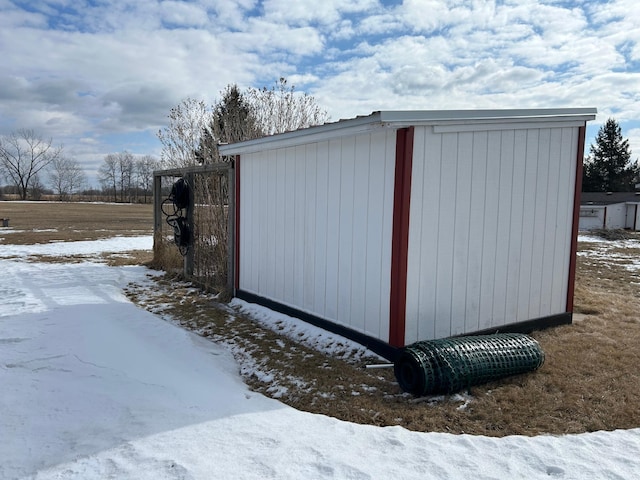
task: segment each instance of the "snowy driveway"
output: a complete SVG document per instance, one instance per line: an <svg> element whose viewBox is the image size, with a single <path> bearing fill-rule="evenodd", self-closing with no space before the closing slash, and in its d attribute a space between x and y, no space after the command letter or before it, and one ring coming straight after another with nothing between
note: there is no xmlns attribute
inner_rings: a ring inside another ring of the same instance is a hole
<svg viewBox="0 0 640 480"><path fill-rule="evenodd" d="M342 478L358 479L575 478L634 478L640 474L640 430L622 431L558 437L508 437L503 439L410 432L400 427L381 428L351 424L323 416L302 413L247 389L240 379L235 362L223 348L172 325L130 303L121 292L129 281L144 282L148 271L142 267L109 267L96 263L28 263L19 257L0 259L0 471L0 479L28 478L47 479L211 479L222 478L254 479ZM103 242L96 250L110 248Z"/></svg>
<svg viewBox="0 0 640 480"><path fill-rule="evenodd" d="M3 440L0 444L0 478L12 478L35 473L39 470L158 433L258 409L278 408L280 404L260 398L257 407L236 373L237 368L228 353L205 340L159 319L129 303L121 289L131 280L140 280L146 270L140 267L113 268L94 263L68 264L32 264L0 260L1 275L0 294L4 300L0 310L0 427Z"/></svg>

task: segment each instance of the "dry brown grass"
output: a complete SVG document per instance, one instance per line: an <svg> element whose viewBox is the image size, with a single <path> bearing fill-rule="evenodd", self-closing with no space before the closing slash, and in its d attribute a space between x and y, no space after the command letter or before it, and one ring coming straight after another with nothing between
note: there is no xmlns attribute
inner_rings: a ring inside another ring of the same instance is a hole
<svg viewBox="0 0 640 480"><path fill-rule="evenodd" d="M5 238L4 243L21 244L47 243L54 241L69 241L92 240L117 236L133 236L147 234L153 231L153 209L152 205L135 204L71 203L47 202L22 202L0 201L0 217L10 219L10 230L14 231L9 238ZM0 228L0 238L4 237L2 228Z"/></svg>
<svg viewBox="0 0 640 480"><path fill-rule="evenodd" d="M329 357L290 338L245 318L189 285L165 279L154 292L137 292L139 302L153 309L162 304L165 315L187 328L232 346L247 382L253 388L300 409L332 416L349 421L379 425L401 425L412 430L478 434L493 436L578 433L599 430L640 427L640 400L636 397L640 388L638 343L640 337L640 293L637 274L625 268L638 252L627 248L609 253L622 256L617 259L579 256L575 311L583 313L575 324L533 333L546 353L546 363L539 371L475 387L461 395L415 398L400 391L390 370L366 370L363 365L376 359L344 360ZM592 246L582 243L582 248L586 253Z"/></svg>
<svg viewBox="0 0 640 480"><path fill-rule="evenodd" d="M182 272L184 260L174 243L168 240L162 232L157 232L154 236L154 242L152 259L148 265L152 268L172 273Z"/></svg>
<svg viewBox="0 0 640 480"><path fill-rule="evenodd" d="M534 435L542 433L557 434L640 427L640 378L638 366L640 362L640 278L634 270L627 268L640 255L640 249L629 248L615 249L611 243L598 244L580 243L582 254L578 259L576 310L585 317L571 325L533 333L547 355L545 365L536 372L475 387L461 395L415 398L400 391L390 370L364 369L364 364L379 361L371 358L348 358L344 360L326 355L276 329L268 328L220 303L213 297L171 275L158 276L153 289L132 285L127 292L133 300L164 317L215 341L229 345L238 360L241 373L251 387L302 410L325 414L349 421L379 425L401 425L413 430L477 434L500 436L512 434ZM102 219L91 209L92 222L103 225L108 236L122 232L118 218L113 218L113 210L104 209ZM138 257L107 256L110 262L147 261L151 255L147 252ZM46 209L38 208L22 214L31 218ZM34 225L46 224L48 220L29 218ZM12 234L5 236L5 243L14 243ZM607 248L607 257L598 253ZM69 217L62 215L60 222Z"/></svg>

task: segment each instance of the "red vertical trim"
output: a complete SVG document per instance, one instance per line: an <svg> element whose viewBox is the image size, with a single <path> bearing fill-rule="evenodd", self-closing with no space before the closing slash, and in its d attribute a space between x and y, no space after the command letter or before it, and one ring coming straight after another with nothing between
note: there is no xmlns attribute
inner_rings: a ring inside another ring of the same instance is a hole
<svg viewBox="0 0 640 480"><path fill-rule="evenodd" d="M573 312L575 285L576 266L577 252L577 239L579 226L580 204L580 199L582 184L583 166L583 162L585 141L586 127L584 126L579 128L579 133L576 164L577 164L574 198L573 223L571 243L569 273L566 312Z"/></svg>
<svg viewBox="0 0 640 480"><path fill-rule="evenodd" d="M392 346L401 347L405 345L406 299L407 283L408 250L409 232L409 222L414 129L412 127L397 130L396 146L394 197L391 266L390 319L389 342Z"/></svg>
<svg viewBox="0 0 640 480"><path fill-rule="evenodd" d="M235 291L239 291L240 265L240 192L241 183L240 180L240 155L237 155L235 159L235 230L235 266L234 285Z"/></svg>

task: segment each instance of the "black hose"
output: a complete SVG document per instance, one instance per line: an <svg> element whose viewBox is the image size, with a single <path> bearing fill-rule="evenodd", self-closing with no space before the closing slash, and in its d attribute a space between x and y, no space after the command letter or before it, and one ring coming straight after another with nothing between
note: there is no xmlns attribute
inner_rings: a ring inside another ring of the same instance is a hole
<svg viewBox="0 0 640 480"><path fill-rule="evenodd" d="M182 177L173 184L170 195L161 203L161 210L165 216L167 224L172 227L174 235L174 242L183 256L187 254L193 240L191 230L186 219L186 214L182 211L188 208L190 201L190 190L189 185Z"/></svg>

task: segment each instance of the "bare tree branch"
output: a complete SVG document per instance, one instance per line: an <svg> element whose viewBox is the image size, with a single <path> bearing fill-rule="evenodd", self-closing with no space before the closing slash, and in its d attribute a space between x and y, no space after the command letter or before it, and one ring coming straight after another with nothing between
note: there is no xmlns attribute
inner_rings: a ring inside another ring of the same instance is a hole
<svg viewBox="0 0 640 480"><path fill-rule="evenodd" d="M0 140L0 163L5 173L18 189L23 200L27 198L30 185L36 178L38 173L61 155L63 147L52 147L52 139L45 140L33 130L27 129L21 129Z"/></svg>
<svg viewBox="0 0 640 480"><path fill-rule="evenodd" d="M51 162L50 166L49 179L53 189L61 200L65 200L86 185L86 176L80 164L74 159L63 156L59 156Z"/></svg>
<svg viewBox="0 0 640 480"><path fill-rule="evenodd" d="M203 101L187 98L176 107L172 108L169 114L169 125L160 130L157 135L163 146L161 153L161 163L167 168L176 168L197 164L196 153L200 147L202 135L211 120L211 113Z"/></svg>
<svg viewBox="0 0 640 480"><path fill-rule="evenodd" d="M295 91L295 86L289 86L286 78L281 78L270 90L265 87L261 89L249 88L247 94L248 99L251 104L256 115L258 124L265 135L282 133L325 123L329 118L328 113L317 105L315 98L305 93L299 93Z"/></svg>

